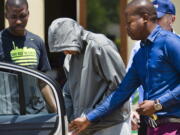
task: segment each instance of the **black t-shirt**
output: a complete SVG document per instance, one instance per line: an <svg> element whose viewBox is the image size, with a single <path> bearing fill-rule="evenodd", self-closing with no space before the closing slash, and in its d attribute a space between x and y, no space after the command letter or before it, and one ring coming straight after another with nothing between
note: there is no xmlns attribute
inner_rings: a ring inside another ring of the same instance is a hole
<svg viewBox="0 0 180 135"><path fill-rule="evenodd" d="M7 29L5 29L0 32L0 61L3 61L8 63L12 63L30 68L44 72L45 72L51 69L50 66L45 48L44 43L41 38L36 35L32 33L27 31L26 35L24 36L15 36L11 34L10 33ZM0 73L0 85L1 83L0 92L0 102L1 100L0 108L0 114L20 114L19 105L19 95L18 90L19 92L16 76L12 74L8 74L1 72ZM27 75L28 74L23 74L23 81L25 101L26 113L29 114L39 113L44 112L42 113L47 112L45 103L41 92L39 86L39 80L33 76Z"/></svg>
<svg viewBox="0 0 180 135"><path fill-rule="evenodd" d="M40 37L28 31L27 31L25 36L15 36L10 33L7 29L5 29L0 32L0 60L5 62L12 63L23 66L39 70L44 72L49 70L51 69L50 66L45 48L44 43Z"/></svg>

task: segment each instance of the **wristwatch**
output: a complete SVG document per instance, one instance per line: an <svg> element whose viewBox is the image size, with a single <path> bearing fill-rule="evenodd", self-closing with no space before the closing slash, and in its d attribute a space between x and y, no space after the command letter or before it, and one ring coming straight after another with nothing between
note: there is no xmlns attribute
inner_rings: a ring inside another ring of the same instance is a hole
<svg viewBox="0 0 180 135"><path fill-rule="evenodd" d="M154 103L154 108L157 112L158 111L162 109L162 105L160 104L159 100L154 100L155 105Z"/></svg>

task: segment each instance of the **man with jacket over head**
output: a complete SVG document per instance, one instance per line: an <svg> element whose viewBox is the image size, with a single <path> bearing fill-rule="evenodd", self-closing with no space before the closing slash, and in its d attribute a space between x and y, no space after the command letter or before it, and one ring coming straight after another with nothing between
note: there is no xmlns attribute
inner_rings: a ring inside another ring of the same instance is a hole
<svg viewBox="0 0 180 135"><path fill-rule="evenodd" d="M67 77L67 81L64 88L64 93L68 117L70 121L78 117L84 116L96 107L100 105L107 96L113 92L113 91L121 81L125 74L125 67L116 47L111 41L102 34L96 34L91 32L84 29L75 21L69 18L60 18L53 21L49 28L49 45L50 51L55 52L62 52L66 55L64 65ZM88 129L81 133L81 135L131 135L130 120L130 105L128 100L123 106L118 109L113 113L95 122Z"/></svg>

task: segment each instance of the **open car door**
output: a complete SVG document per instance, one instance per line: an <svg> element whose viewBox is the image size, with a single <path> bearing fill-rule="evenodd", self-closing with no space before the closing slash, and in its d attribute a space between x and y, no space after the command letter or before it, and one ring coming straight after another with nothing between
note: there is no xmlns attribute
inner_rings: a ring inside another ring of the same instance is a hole
<svg viewBox="0 0 180 135"><path fill-rule="evenodd" d="M51 79L44 74L27 68L11 64L0 62L0 135L67 135L67 119L65 115L64 100L59 86L55 82L55 81Z"/></svg>

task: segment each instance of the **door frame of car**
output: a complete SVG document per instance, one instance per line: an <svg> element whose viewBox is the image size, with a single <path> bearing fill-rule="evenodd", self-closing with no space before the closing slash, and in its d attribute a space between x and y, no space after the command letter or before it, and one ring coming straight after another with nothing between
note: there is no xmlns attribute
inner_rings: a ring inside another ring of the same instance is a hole
<svg viewBox="0 0 180 135"><path fill-rule="evenodd" d="M43 73L39 71L35 71L35 70L20 66L8 63L2 62L0 62L0 71L5 71L7 70L19 72L31 75L40 79L47 83L52 89L52 91L54 95L56 102L57 107L58 121L57 127L55 132L54 135L61 133L61 135L67 135L67 117L65 111L65 106L62 92L61 91L60 87L56 81L49 76L48 76Z"/></svg>

